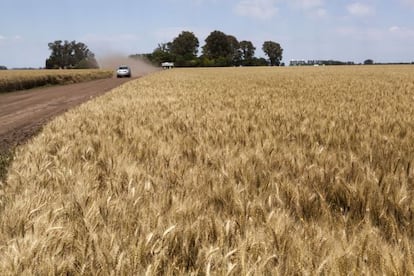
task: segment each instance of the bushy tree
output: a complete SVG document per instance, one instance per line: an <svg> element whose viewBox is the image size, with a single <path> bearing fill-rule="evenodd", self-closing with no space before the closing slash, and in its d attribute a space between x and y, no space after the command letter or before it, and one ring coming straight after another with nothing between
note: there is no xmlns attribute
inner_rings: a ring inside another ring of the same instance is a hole
<svg viewBox="0 0 414 276"><path fill-rule="evenodd" d="M368 59L364 61L364 65L370 65L374 64L374 61L372 59Z"/></svg>
<svg viewBox="0 0 414 276"><path fill-rule="evenodd" d="M254 46L252 42L244 40L239 43L241 54L242 64L246 66L249 66L254 65L253 60L255 53L256 48Z"/></svg>
<svg viewBox="0 0 414 276"><path fill-rule="evenodd" d="M72 42L66 41L57 40L53 42L48 44L51 53L50 57L46 61L46 68L49 69L78 69L97 68L99 67L94 54L88 48L85 44L81 42L71 41Z"/></svg>
<svg viewBox="0 0 414 276"><path fill-rule="evenodd" d="M242 54L240 50L240 44L236 37L231 35L228 35L228 40L230 47L231 53L229 57L229 58L231 61L231 65L236 66L240 66L241 64L242 58Z"/></svg>
<svg viewBox="0 0 414 276"><path fill-rule="evenodd" d="M232 49L228 36L224 33L216 30L216 31L211 32L210 35L206 38L205 43L206 43L203 47L203 55L208 58L211 59L216 59L231 56L233 52Z"/></svg>
<svg viewBox="0 0 414 276"><path fill-rule="evenodd" d="M194 35L194 33L187 31L182 31L179 36L175 38L171 44L171 52L173 55L182 57L185 60L191 60L197 57L199 42L198 38Z"/></svg>
<svg viewBox="0 0 414 276"><path fill-rule="evenodd" d="M211 32L209 36L205 40L206 43L203 47L203 61L209 60L208 65L212 64L215 66L236 66L241 65L242 55L239 42L235 36L225 34L225 33L216 30L216 31Z"/></svg>
<svg viewBox="0 0 414 276"><path fill-rule="evenodd" d="M172 45L171 41L167 43L164 43L158 44L157 48L151 53L153 54L147 54L146 57L154 64L159 66L163 62L175 62L175 58L171 51Z"/></svg>
<svg viewBox="0 0 414 276"><path fill-rule="evenodd" d="M271 66L279 66L282 59L283 51L283 50L279 43L272 41L265 41L263 44L262 49L264 53L268 56L270 63Z"/></svg>
<svg viewBox="0 0 414 276"><path fill-rule="evenodd" d="M255 66L268 66L268 63L266 59L264 58L259 58L253 57L251 62L252 64L250 65Z"/></svg>

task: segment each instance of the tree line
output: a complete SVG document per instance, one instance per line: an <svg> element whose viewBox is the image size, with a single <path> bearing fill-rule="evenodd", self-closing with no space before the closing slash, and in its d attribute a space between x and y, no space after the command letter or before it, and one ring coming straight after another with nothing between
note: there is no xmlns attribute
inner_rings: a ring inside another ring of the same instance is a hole
<svg viewBox="0 0 414 276"><path fill-rule="evenodd" d="M176 66L185 67L234 66L268 66L266 65L276 66L285 65L281 63L283 50L279 43L272 41L265 41L262 46L262 50L269 59L255 57L256 48L251 41L246 40L238 41L236 37L229 35L215 29L205 40L205 43L202 47L202 54L198 56L199 47L200 47L199 39L195 36L193 32L187 31L182 32L170 42L158 44L158 46L152 53L132 55L129 57L145 57L154 64L159 65L164 62L174 62Z"/></svg>
<svg viewBox="0 0 414 276"><path fill-rule="evenodd" d="M86 44L81 42L71 41L72 42L66 41L56 40L56 41L49 43L48 46L51 53L50 57L46 61L46 69L78 69L99 68L97 61L96 61L94 53L89 50Z"/></svg>
<svg viewBox="0 0 414 276"><path fill-rule="evenodd" d="M205 44L201 47L202 53L199 57L198 54L200 44L199 40L191 31L183 31L175 38L170 42L158 44L152 53L135 55L129 57L144 57L154 64L159 65L164 62L174 62L175 66L187 67L240 66L264 66L269 65L274 66L285 65L280 61L282 60L283 50L279 43L272 41L265 41L262 46L262 50L269 59L255 57L256 48L251 41L245 40L240 41L234 36L215 30L205 39ZM49 49L51 52L45 63L47 69L76 69L97 68L99 67L94 54L88 49L87 45L81 42L57 40L48 44Z"/></svg>

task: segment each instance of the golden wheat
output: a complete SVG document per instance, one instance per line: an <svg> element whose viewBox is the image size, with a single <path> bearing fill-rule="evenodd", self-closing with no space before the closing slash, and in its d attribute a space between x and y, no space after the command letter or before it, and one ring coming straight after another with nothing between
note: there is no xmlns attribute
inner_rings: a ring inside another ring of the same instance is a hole
<svg viewBox="0 0 414 276"><path fill-rule="evenodd" d="M414 80L411 67L324 67L320 68L264 68L178 69L154 74L131 82L54 120L32 141L18 149L6 182L0 187L0 271L6 274L130 274L167 275L196 274L202 275L383 274L414 274L414 225L413 216L414 174L412 165L414 156Z"/></svg>
<svg viewBox="0 0 414 276"><path fill-rule="evenodd" d="M47 85L68 84L104 78L108 78L112 76L113 72L109 70L104 70L90 69L86 70L82 69L83 70L6 70L0 71L0 92L8 92L17 90L28 89Z"/></svg>

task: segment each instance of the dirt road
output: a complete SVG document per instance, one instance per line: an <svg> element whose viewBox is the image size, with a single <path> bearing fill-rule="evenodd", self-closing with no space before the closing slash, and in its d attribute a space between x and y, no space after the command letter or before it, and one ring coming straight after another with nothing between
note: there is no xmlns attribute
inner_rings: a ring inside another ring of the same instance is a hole
<svg viewBox="0 0 414 276"><path fill-rule="evenodd" d="M123 79L111 78L69 85L35 89L24 91L19 91L10 93L0 94L0 152L6 150L10 147L24 142L41 129L42 126L52 118L83 102L87 101L94 97L101 95L131 79Z"/></svg>

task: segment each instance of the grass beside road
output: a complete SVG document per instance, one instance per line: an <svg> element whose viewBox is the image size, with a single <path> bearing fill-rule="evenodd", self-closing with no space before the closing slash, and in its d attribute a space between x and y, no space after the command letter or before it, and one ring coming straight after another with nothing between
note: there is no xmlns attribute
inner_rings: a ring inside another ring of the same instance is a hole
<svg viewBox="0 0 414 276"><path fill-rule="evenodd" d="M87 69L83 69L81 70L8 70L0 71L0 93L15 91L50 85L59 85L75 83L99 79L112 77L113 73L111 70Z"/></svg>

